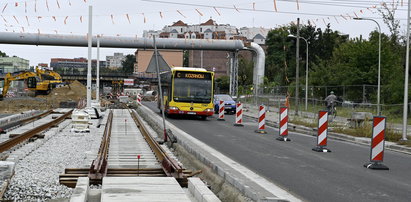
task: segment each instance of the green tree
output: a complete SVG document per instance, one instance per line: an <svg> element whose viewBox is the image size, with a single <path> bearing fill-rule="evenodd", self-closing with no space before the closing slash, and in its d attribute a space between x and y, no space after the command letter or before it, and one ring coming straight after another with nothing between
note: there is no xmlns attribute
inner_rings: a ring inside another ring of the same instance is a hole
<svg viewBox="0 0 411 202"><path fill-rule="evenodd" d="M8 55L4 52L0 51L0 57L8 57Z"/></svg>
<svg viewBox="0 0 411 202"><path fill-rule="evenodd" d="M230 80L229 76L222 76L216 79L215 80L215 85L218 91L216 92L219 93L228 93L229 91L229 80Z"/></svg>
<svg viewBox="0 0 411 202"><path fill-rule="evenodd" d="M188 50L184 50L183 53L183 67L189 67L189 51Z"/></svg>
<svg viewBox="0 0 411 202"><path fill-rule="evenodd" d="M122 61L122 68L123 72L128 73L133 73L134 71L134 63L136 62L136 58L135 55L131 54L127 55L126 56L126 57L124 61Z"/></svg>

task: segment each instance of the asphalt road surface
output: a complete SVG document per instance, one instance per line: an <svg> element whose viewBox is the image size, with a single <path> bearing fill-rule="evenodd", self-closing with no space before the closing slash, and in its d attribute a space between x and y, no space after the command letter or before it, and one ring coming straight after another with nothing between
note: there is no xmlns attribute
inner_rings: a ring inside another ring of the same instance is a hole
<svg viewBox="0 0 411 202"><path fill-rule="evenodd" d="M257 121L244 119L244 127L233 127L235 116L225 114L225 121L216 121L216 115L204 121L194 117L168 118L169 121L189 134L250 169L305 201L339 201L343 202L352 201L411 201L411 156L395 152L385 151L384 163L391 170L372 170L364 168L364 164L369 162L370 152L370 147L334 140L328 140L328 148L333 152L329 153L320 153L310 150L315 146L316 137L296 133L288 133L292 142L283 142L275 140L278 135L278 129L267 127L268 134L258 134L254 132L257 128ZM159 114L155 104L146 102L144 104Z"/></svg>

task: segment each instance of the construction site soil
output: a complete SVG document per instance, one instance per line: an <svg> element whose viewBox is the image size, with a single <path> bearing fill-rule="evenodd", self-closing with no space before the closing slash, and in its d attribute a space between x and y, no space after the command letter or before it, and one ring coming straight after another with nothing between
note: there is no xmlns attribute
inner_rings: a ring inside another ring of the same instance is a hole
<svg viewBox="0 0 411 202"><path fill-rule="evenodd" d="M59 107L60 102L70 101L74 101L76 102L82 99L86 98L87 91L86 87L78 81L75 81L70 84L57 88L53 89L48 95L38 95L35 97L14 97L4 98L4 100L0 102L0 113L17 113L34 109L37 110L44 110L51 109Z"/></svg>

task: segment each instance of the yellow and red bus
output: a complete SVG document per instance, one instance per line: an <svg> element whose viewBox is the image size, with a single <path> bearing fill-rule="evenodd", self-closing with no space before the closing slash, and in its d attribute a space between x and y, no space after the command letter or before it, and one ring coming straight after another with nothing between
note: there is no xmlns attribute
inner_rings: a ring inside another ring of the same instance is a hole
<svg viewBox="0 0 411 202"><path fill-rule="evenodd" d="M183 114L200 116L202 119L206 119L208 116L212 116L214 112L213 100L214 88L214 73L203 68L179 67L172 67L171 71L161 76L164 101L165 111L165 115L183 115Z"/></svg>

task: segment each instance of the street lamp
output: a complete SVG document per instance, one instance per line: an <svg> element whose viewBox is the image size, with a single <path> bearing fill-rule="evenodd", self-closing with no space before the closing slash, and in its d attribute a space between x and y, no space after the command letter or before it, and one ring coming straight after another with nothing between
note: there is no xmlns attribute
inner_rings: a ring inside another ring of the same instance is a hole
<svg viewBox="0 0 411 202"><path fill-rule="evenodd" d="M305 94L305 110L308 111L308 42L305 38L301 37L299 37L299 38L304 40L306 43L306 77ZM287 36L289 37L294 38L298 38L297 37L291 34L289 35Z"/></svg>
<svg viewBox="0 0 411 202"><path fill-rule="evenodd" d="M377 100L377 114L380 115L381 115L380 106L380 80L381 62L381 29L379 24L376 20L369 18L352 18L355 20L367 20L375 22L377 24L379 32L379 48L378 65L378 78Z"/></svg>

